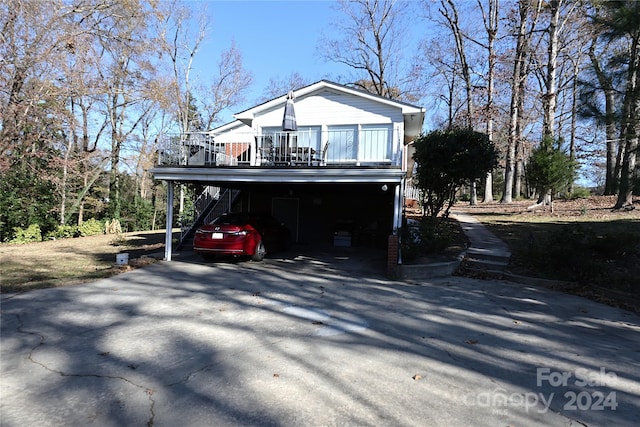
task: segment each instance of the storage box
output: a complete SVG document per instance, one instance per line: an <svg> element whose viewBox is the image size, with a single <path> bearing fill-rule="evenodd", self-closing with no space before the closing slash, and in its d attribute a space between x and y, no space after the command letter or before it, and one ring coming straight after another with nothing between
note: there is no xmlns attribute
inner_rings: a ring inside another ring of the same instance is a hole
<svg viewBox="0 0 640 427"><path fill-rule="evenodd" d="M339 247L351 247L351 242L352 240L351 235L334 235L334 246Z"/></svg>

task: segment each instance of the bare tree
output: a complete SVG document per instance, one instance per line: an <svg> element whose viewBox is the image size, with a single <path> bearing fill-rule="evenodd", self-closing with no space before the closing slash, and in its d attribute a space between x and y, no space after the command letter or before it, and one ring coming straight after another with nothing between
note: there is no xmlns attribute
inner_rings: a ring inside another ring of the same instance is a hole
<svg viewBox="0 0 640 427"><path fill-rule="evenodd" d="M171 80L168 86L169 92L166 100L165 107L172 109L178 123L181 132L187 132L193 129L193 117L191 106L193 102L193 89L191 79L191 73L193 69L193 62L202 43L205 40L209 25L205 10L199 11L196 29L191 23L193 16L192 10L177 1L173 0L164 4L163 19L160 29L160 35L159 40L162 51L169 59L171 70Z"/></svg>
<svg viewBox="0 0 640 427"><path fill-rule="evenodd" d="M478 4L482 13L485 30L487 34L487 41L486 46L488 59L487 82L487 100L485 109L486 131L490 141L494 142L494 134L493 129L495 112L494 101L496 56L495 47L495 42L498 32L499 18L499 0L488 0L488 10L485 11L482 1L478 0ZM494 198L492 189L493 185L493 178L492 171L489 171L485 178L483 203L491 202Z"/></svg>
<svg viewBox="0 0 640 427"><path fill-rule="evenodd" d="M467 37L464 35L460 25L457 7L453 0L440 0L439 12L445 20L447 26L450 30L455 42L457 58L464 85L466 96L465 102L466 108L466 114L464 118L464 125L470 129L473 129L474 125L475 112L473 90L473 84L471 76L471 68L467 60L467 51L465 47L465 41ZM470 205L477 205L477 198L476 181L471 181L470 198Z"/></svg>
<svg viewBox="0 0 640 427"><path fill-rule="evenodd" d="M633 205L633 191L634 183L638 179L637 174L636 158L639 145L640 121L640 28L637 24L640 17L640 2L619 2L608 4L610 15L608 21L608 37L625 39L628 43L627 53L628 57L621 126L622 130L621 138L624 144L624 155L622 161L619 190L617 200L614 208L619 209Z"/></svg>
<svg viewBox="0 0 640 427"><path fill-rule="evenodd" d="M519 0L518 5L518 18L516 26L516 45L514 53L513 70L511 81L511 96L509 112L508 136L503 194L501 203L512 203L514 181L518 149L518 145L522 143L521 139L522 131L521 121L523 114L524 96L527 78L529 73L529 64L531 37L538 21L539 9L535 9L533 4L527 0ZM540 7L540 1L537 6Z"/></svg>
<svg viewBox="0 0 640 427"><path fill-rule="evenodd" d="M120 1L109 5L93 2L68 3L59 1L43 2L28 2L18 0L0 5L1 48L5 66L0 73L1 86L9 90L0 92L1 105L0 148L3 154L2 168L11 167L11 163L27 149L40 158L49 152L50 162L35 169L43 178L55 184L58 192L58 212L61 224L67 223L70 217L82 204L83 197L104 169L102 162L95 160L96 140L105 127L99 124L89 131L89 122L96 123L97 116L92 116L93 100L99 91L95 72L98 68L95 48L97 38L110 36L98 23L114 19L122 12Z"/></svg>
<svg viewBox="0 0 640 427"><path fill-rule="evenodd" d="M150 26L146 16L150 11L145 9L145 4L134 1L118 3L113 5L120 13L108 17L98 16L99 28L104 32L104 36L99 38L101 68L100 76L104 84L99 98L107 118L111 141L109 191L109 216L120 219L121 209L120 181L121 167L121 153L124 145L132 135L149 111L150 104L141 102L154 94L149 88L153 86L155 68L150 59L158 56L154 37L149 31Z"/></svg>
<svg viewBox="0 0 640 427"><path fill-rule="evenodd" d="M338 38L324 36L321 42L321 54L326 60L343 64L355 72L355 76L350 83L355 86L378 95L398 99L408 99L415 89L412 84L409 70L404 69L402 54L405 42L403 38L406 23L406 13L409 3L390 0L339 0L338 9L342 16L336 23Z"/></svg>
<svg viewBox="0 0 640 427"><path fill-rule="evenodd" d="M433 99L433 105L431 109L434 113L433 119L437 127L453 127L457 120L460 111L465 108L464 95L458 85L459 76L457 72L458 61L454 46L448 44L449 40L442 38L424 39L421 48L422 60L416 63L421 65L415 69L416 74L415 78L425 87L425 96ZM446 110L445 114L440 112Z"/></svg>
<svg viewBox="0 0 640 427"><path fill-rule="evenodd" d="M259 103L265 102L272 99L283 95L292 90L298 89L313 83L297 72L293 72L288 76L284 78L270 78L268 86L264 88L262 96L256 101Z"/></svg>
<svg viewBox="0 0 640 427"><path fill-rule="evenodd" d="M205 123L205 128L209 128L215 123L219 123L219 114L224 110L240 104L244 102L246 92L253 82L253 77L251 73L244 68L242 54L233 41L231 46L222 52L217 64L217 68L213 75L209 90L203 101L202 109L206 114L204 121Z"/></svg>
<svg viewBox="0 0 640 427"><path fill-rule="evenodd" d="M61 2L36 2L16 0L11 2L3 2L0 6L0 56L2 63L0 70L0 142L0 171L8 168L12 160L29 151L35 155L34 149L51 142L50 123L46 123L45 117L58 118L64 111L65 105L60 103L61 89L56 83L60 76L60 71L55 65L57 61L62 61L70 40L76 32L69 25L70 17L73 13L73 8Z"/></svg>
<svg viewBox="0 0 640 427"><path fill-rule="evenodd" d="M466 108L466 113L464 121L466 127L473 128L473 122L475 114L473 91L473 84L471 76L472 72L471 68L467 60L467 51L465 48L465 42L466 36L464 35L460 25L457 8L453 0L441 0L439 10L440 14L444 17L447 26L450 30L455 42L457 58L459 62L459 68L463 79L466 96L465 102Z"/></svg>
<svg viewBox="0 0 640 427"><path fill-rule="evenodd" d="M556 141L556 121L558 94L558 59L560 47L560 35L571 16L578 2L570 2L568 5L563 2L566 0L550 0L546 6L546 11L549 17L547 30L545 31L547 38L547 50L546 65L542 76L544 85L544 92L542 96L543 119L542 126L542 140ZM540 193L537 204L532 206L533 207L543 204L548 205L552 202L550 193Z"/></svg>
<svg viewBox="0 0 640 427"><path fill-rule="evenodd" d="M592 37L588 52L592 72L596 79L582 79L582 88L583 100L581 107L584 115L595 117L598 122L603 122L605 130L606 162L605 173L604 194L610 195L617 194L618 184L622 155L622 151L618 148L624 145L620 144L619 135L618 106L621 100L615 85L612 73L604 55L609 50L610 42L602 44L602 52L598 48L598 33L594 33ZM602 92L604 103L604 111L600 111L595 100L598 92Z"/></svg>

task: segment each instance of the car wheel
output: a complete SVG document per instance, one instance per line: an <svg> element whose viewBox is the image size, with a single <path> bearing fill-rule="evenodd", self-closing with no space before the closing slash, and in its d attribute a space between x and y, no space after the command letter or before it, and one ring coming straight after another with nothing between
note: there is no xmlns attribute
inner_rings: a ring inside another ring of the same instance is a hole
<svg viewBox="0 0 640 427"><path fill-rule="evenodd" d="M254 253L251 258L254 261L262 261L264 258L266 254L266 249L262 240L260 240L256 245L256 247Z"/></svg>

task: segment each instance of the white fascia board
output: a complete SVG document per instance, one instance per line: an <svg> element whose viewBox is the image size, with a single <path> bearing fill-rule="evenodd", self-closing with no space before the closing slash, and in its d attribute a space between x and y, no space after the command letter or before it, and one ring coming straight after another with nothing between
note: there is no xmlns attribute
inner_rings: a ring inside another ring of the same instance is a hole
<svg viewBox="0 0 640 427"><path fill-rule="evenodd" d="M158 167L150 171L156 180L187 182L192 181L225 183L309 183L375 183L400 184L406 173L400 169L375 169L311 168L238 168L234 167L202 168Z"/></svg>
<svg viewBox="0 0 640 427"><path fill-rule="evenodd" d="M227 132L239 127L244 126L242 125L246 124L239 120L235 120L235 121L230 122L213 129L208 132L209 134L214 136L223 133Z"/></svg>

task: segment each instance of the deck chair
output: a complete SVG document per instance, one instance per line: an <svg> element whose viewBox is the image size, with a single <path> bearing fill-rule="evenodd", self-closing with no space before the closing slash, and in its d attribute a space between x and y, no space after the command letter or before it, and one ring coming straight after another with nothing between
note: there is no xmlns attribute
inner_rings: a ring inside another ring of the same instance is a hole
<svg viewBox="0 0 640 427"><path fill-rule="evenodd" d="M327 141L322 150L319 157L315 157L311 159L311 163L314 165L321 166L326 166L326 161L327 151L328 153L329 142Z"/></svg>
<svg viewBox="0 0 640 427"><path fill-rule="evenodd" d="M273 142L270 137L265 138L260 141L256 136L256 145L258 148L258 165L274 165L274 151Z"/></svg>

